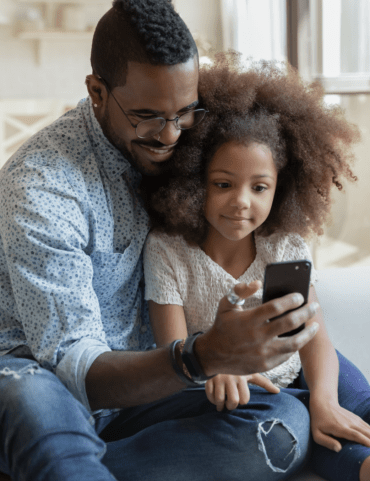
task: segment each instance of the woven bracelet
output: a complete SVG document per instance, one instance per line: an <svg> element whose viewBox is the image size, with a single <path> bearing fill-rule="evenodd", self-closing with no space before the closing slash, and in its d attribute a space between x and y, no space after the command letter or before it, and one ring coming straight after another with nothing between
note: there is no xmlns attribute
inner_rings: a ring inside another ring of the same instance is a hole
<svg viewBox="0 0 370 481"><path fill-rule="evenodd" d="M194 382L190 377L186 376L182 369L179 366L176 360L176 347L178 343L182 341L181 339L177 339L170 344L170 355L172 367L179 378L187 387L197 387L201 384L200 383Z"/></svg>

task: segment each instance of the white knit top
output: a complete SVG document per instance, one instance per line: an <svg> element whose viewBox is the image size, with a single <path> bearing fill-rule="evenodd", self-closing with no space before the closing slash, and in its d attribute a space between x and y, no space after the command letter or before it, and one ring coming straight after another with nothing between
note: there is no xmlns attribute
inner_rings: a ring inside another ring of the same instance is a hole
<svg viewBox="0 0 370 481"><path fill-rule="evenodd" d="M284 235L274 234L267 238L255 236L256 250L256 258L243 275L238 279L234 278L202 251L199 247L189 246L181 236L171 236L161 233L149 233L144 251L145 289L145 298L160 304L173 304L183 306L189 335L198 331L204 331L211 326L215 318L220 299L225 296L232 285L240 282L249 283L255 280L263 281L265 267L268 263L304 259L312 260L308 246L300 236L295 234ZM279 387L287 387L298 375L302 365L297 351L290 359L279 366L263 374ZM255 307L261 304L262 294L262 288L246 300L244 307L249 308ZM312 268L311 277L311 286L317 281L317 272Z"/></svg>

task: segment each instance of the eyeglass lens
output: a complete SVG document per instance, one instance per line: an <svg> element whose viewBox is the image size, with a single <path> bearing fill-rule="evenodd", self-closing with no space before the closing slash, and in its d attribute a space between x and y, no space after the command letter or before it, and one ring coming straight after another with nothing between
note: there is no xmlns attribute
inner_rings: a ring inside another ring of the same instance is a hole
<svg viewBox="0 0 370 481"><path fill-rule="evenodd" d="M143 138L151 137L159 133L164 128L166 124L166 120L162 118L151 119L142 121L137 125L136 129L136 133L138 137ZM179 117L176 123L177 128L184 130L189 129L196 126L202 121L205 116L206 112L204 109L199 109L197 110L191 111L184 114Z"/></svg>

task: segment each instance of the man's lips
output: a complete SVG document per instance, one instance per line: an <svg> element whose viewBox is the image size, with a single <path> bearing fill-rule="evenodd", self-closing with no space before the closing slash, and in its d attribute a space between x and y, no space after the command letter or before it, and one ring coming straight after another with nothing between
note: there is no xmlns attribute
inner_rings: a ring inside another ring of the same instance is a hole
<svg viewBox="0 0 370 481"><path fill-rule="evenodd" d="M165 155L171 152L172 153L174 149L174 146L163 148L157 148L153 147L143 144L139 144L140 146L146 150L155 154L161 155Z"/></svg>

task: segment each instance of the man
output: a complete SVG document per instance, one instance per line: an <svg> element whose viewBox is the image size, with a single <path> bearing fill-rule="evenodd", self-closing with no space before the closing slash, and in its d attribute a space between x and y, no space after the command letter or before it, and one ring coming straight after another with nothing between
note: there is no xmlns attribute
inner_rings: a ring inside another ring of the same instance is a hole
<svg viewBox="0 0 370 481"><path fill-rule="evenodd" d="M243 374L265 371L281 363L313 337L317 327L311 326L292 338L278 338L279 334L292 330L314 316L314 306L305 306L268 326L266 320L301 305L303 299L292 295L247 312L236 309L227 298L222 300L213 328L185 345L150 350L153 343L143 296L142 249L149 227L137 190L141 175L155 175L165 170L184 129L194 127L205 117L197 96L198 58L196 47L188 29L167 0L117 0L99 23L94 36L91 58L93 73L86 78L89 98L24 144L2 169L0 176L0 282L0 340L1 344L0 375L2 442L0 453L0 470L31 481L51 480L174 479L244 479L247 470L253 479L274 479L299 467L306 458L309 434L308 413L299 401L271 395L257 386L247 408L220 414L207 400L198 381L219 372ZM298 412L294 427L274 422L293 406ZM236 295L246 298L260 286L239 286ZM182 355L185 351L196 374L185 371ZM256 443L265 422L270 434ZM276 446L286 448L285 460L278 457Z"/></svg>

